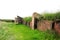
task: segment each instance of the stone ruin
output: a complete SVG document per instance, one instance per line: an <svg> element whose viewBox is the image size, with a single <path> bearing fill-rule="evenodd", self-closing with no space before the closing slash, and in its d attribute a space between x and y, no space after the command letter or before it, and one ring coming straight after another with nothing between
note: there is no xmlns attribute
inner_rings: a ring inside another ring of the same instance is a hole
<svg viewBox="0 0 60 40"><path fill-rule="evenodd" d="M24 19L23 21L23 24L26 25L27 25L27 23Z"/></svg>
<svg viewBox="0 0 60 40"><path fill-rule="evenodd" d="M32 16L32 21L28 22L24 21L23 18L22 18L18 16L15 18L15 24L23 24L28 26L32 29L35 30L33 29L37 29L43 31L50 30L54 30L60 34L60 20L51 21L47 20L42 20L42 21L38 19L41 17L38 13L34 12Z"/></svg>
<svg viewBox="0 0 60 40"><path fill-rule="evenodd" d="M53 30L55 30L59 35L60 33L60 19L56 19L52 24L52 26Z"/></svg>
<svg viewBox="0 0 60 40"><path fill-rule="evenodd" d="M15 18L15 24L22 24L23 22L23 18L19 16L18 16L16 17Z"/></svg>
<svg viewBox="0 0 60 40"><path fill-rule="evenodd" d="M39 14L36 12L34 12L32 16L32 23L31 28L34 29L32 30L37 29L37 24L39 21L40 16L41 18L40 14Z"/></svg>
<svg viewBox="0 0 60 40"><path fill-rule="evenodd" d="M27 21L23 20L23 18L19 16L15 17L15 24L23 24L29 26L30 26L30 22L25 22Z"/></svg>
<svg viewBox="0 0 60 40"><path fill-rule="evenodd" d="M40 21L42 20L39 20L39 13L38 15L35 11L34 14L32 16L32 22L30 24L31 29L34 29L32 30L37 29L43 31L49 30L53 30L58 33L60 34L60 19L54 21L44 20Z"/></svg>
<svg viewBox="0 0 60 40"><path fill-rule="evenodd" d="M52 21L44 20L43 21L39 21L37 24L37 29L40 30L44 31L49 30L51 30L52 26Z"/></svg>

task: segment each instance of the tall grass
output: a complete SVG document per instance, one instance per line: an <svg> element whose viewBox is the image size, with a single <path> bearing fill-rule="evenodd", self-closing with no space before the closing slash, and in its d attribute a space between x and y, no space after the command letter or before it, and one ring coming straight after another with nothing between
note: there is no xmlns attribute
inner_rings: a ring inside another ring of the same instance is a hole
<svg viewBox="0 0 60 40"><path fill-rule="evenodd" d="M4 22L0 22L0 40L60 40L60 38L55 32L51 31L40 31L36 29L37 30L33 30L28 26L22 24L18 25L13 24L15 23Z"/></svg>

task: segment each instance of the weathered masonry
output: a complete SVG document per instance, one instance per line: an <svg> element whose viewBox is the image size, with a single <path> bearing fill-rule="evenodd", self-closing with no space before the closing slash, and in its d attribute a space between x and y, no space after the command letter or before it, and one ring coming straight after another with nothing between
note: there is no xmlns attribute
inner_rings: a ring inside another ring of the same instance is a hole
<svg viewBox="0 0 60 40"><path fill-rule="evenodd" d="M55 21L52 23L53 28L56 32L60 34L60 20L59 19Z"/></svg>
<svg viewBox="0 0 60 40"><path fill-rule="evenodd" d="M34 13L32 17L32 26L31 27L34 31L34 29L43 30L41 31L49 30L53 27L50 26L52 25L52 21L44 20L39 20L40 15L36 13Z"/></svg>
<svg viewBox="0 0 60 40"><path fill-rule="evenodd" d="M58 33L60 34L60 20L51 21L47 20L40 20L40 18L43 18L41 15L35 12L34 12L32 16L32 20L29 22L24 21L23 18L22 18L18 16L15 18L15 23L18 24L23 24L29 26L30 26L30 28L34 30L35 29L37 29L43 31L50 30L54 30Z"/></svg>
<svg viewBox="0 0 60 40"><path fill-rule="evenodd" d="M53 30L60 34L60 19L55 20L55 21L43 20L42 21L38 20L39 16L39 14L35 13L34 13L32 17L31 28L31 29L35 30L33 29L37 29L43 31L49 30Z"/></svg>
<svg viewBox="0 0 60 40"><path fill-rule="evenodd" d="M15 24L17 24L21 23L22 24L23 22L23 18L19 16L18 15L15 19Z"/></svg>

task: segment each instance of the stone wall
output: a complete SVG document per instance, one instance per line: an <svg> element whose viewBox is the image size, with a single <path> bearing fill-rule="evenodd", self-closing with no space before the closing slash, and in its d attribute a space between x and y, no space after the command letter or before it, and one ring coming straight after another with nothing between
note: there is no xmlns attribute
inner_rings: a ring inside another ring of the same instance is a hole
<svg viewBox="0 0 60 40"><path fill-rule="evenodd" d="M24 21L23 18L22 18L18 16L15 18L15 23L18 24L22 23L23 24L28 26L32 29L34 30L35 29L42 30L40 31L52 30L52 29L59 33L60 35L60 19L58 23L56 22L58 21L54 21L44 20L38 20L40 16L39 14L35 12L36 13L33 13L32 17L32 21L28 22Z"/></svg>
<svg viewBox="0 0 60 40"><path fill-rule="evenodd" d="M33 30L36 29L37 23L38 17L39 19L39 14L35 12L34 12L32 16L32 22L30 23L32 23L31 27ZM37 20L36 21L36 19L37 19Z"/></svg>
<svg viewBox="0 0 60 40"><path fill-rule="evenodd" d="M56 21L55 21L54 25L54 29L59 35L60 33L60 20Z"/></svg>
<svg viewBox="0 0 60 40"><path fill-rule="evenodd" d="M18 16L16 17L15 18L15 24L22 24L23 22L23 21L22 17Z"/></svg>
<svg viewBox="0 0 60 40"><path fill-rule="evenodd" d="M51 21L43 20L44 21L39 21L37 24L37 29L39 30L46 31L47 30L51 30L52 28L52 22Z"/></svg>
<svg viewBox="0 0 60 40"><path fill-rule="evenodd" d="M26 25L27 25L27 22L23 20L23 24Z"/></svg>
<svg viewBox="0 0 60 40"><path fill-rule="evenodd" d="M30 23L30 28L32 28L32 20Z"/></svg>

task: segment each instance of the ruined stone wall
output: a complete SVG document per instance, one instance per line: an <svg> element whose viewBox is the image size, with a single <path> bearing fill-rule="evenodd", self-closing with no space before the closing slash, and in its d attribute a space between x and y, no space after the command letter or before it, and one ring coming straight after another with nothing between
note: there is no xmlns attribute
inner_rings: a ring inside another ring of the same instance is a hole
<svg viewBox="0 0 60 40"><path fill-rule="evenodd" d="M30 23L30 27L32 30L32 20Z"/></svg>
<svg viewBox="0 0 60 40"><path fill-rule="evenodd" d="M51 21L43 20L44 21L39 21L37 24L37 29L42 31L51 30L52 26L52 22Z"/></svg>
<svg viewBox="0 0 60 40"><path fill-rule="evenodd" d="M60 22L57 23L56 21L54 25L54 29L59 35L60 33Z"/></svg>
<svg viewBox="0 0 60 40"><path fill-rule="evenodd" d="M35 21L34 23L35 19L34 21L34 16L33 15L32 20L31 24L32 22L31 28L34 29L34 25Z"/></svg>
<svg viewBox="0 0 60 40"><path fill-rule="evenodd" d="M18 22L16 16L14 21L16 25L17 23L18 25Z"/></svg>
<svg viewBox="0 0 60 40"><path fill-rule="evenodd" d="M21 17L17 16L16 18L15 16L15 24L22 24L23 23L23 19Z"/></svg>
<svg viewBox="0 0 60 40"><path fill-rule="evenodd" d="M26 25L27 23L27 22L23 20L23 24Z"/></svg>
<svg viewBox="0 0 60 40"><path fill-rule="evenodd" d="M24 21L23 18L19 17L16 17L15 19L15 23L18 24L22 23L23 24L28 26L32 29L34 30L35 29L42 30L40 31L52 30L52 29L59 33L60 35L60 23L54 22L55 21L43 20L38 20L40 16L40 15L35 12L36 13L33 13L32 17L32 21L28 22ZM59 21L60 21L60 20L59 19ZM53 23L54 23L54 24L53 25Z"/></svg>
<svg viewBox="0 0 60 40"><path fill-rule="evenodd" d="M32 16L32 22L30 23L32 23L31 27L34 31L35 25L37 25L36 20L35 19L39 18L39 14L35 12L34 12Z"/></svg>
<svg viewBox="0 0 60 40"><path fill-rule="evenodd" d="M36 29L44 31L45 30L51 30L52 28L52 21L44 20L38 20L39 16L40 17L38 13L34 12L36 13L33 13L32 17L32 21L28 22L24 21L23 18L22 18L18 16L15 18L15 23L17 24L21 23L25 25L30 26L30 28L34 30L36 26ZM59 29L57 28L58 26L58 24L55 24L54 26L57 31Z"/></svg>

